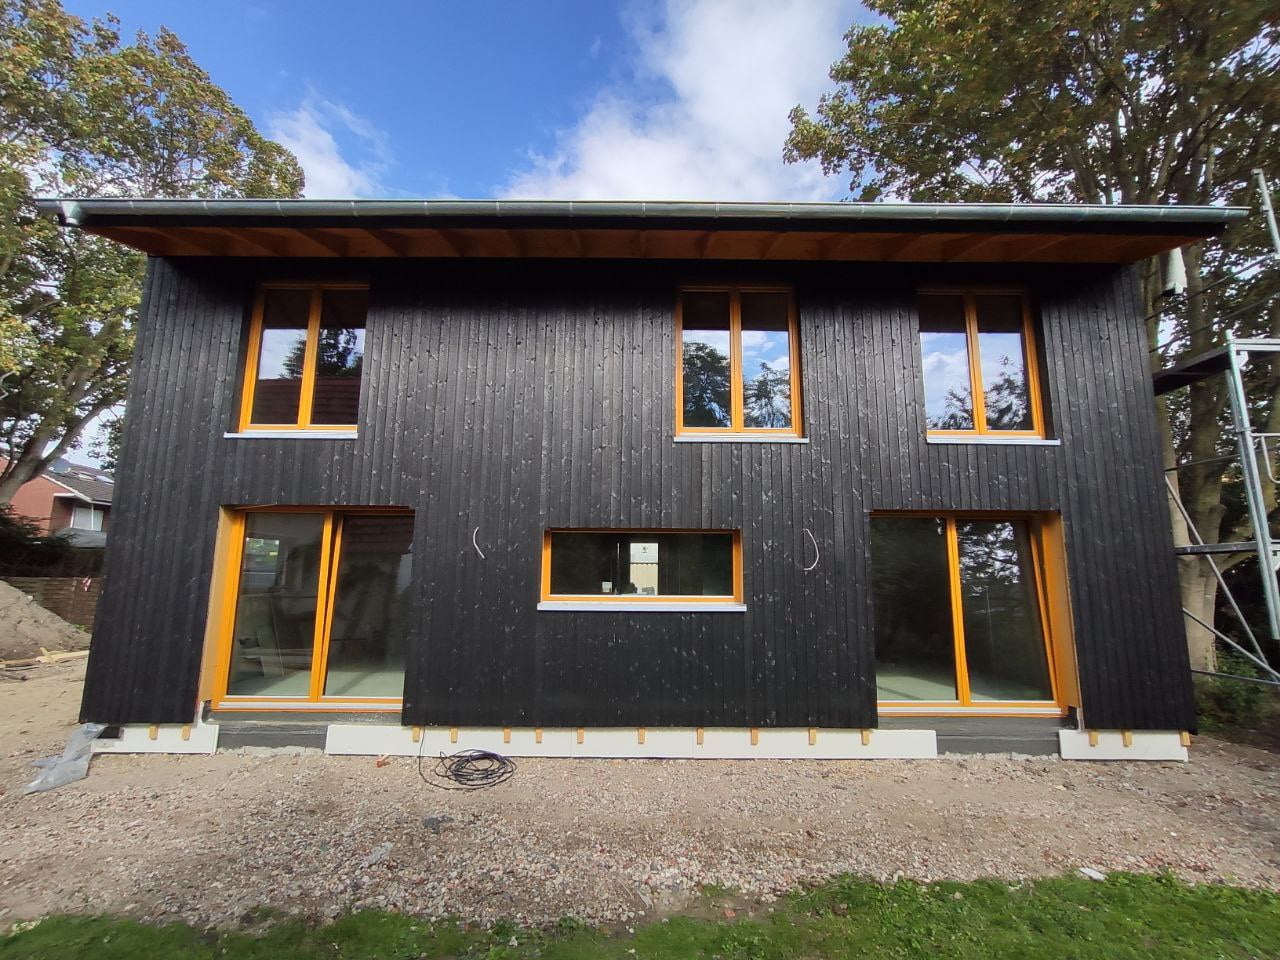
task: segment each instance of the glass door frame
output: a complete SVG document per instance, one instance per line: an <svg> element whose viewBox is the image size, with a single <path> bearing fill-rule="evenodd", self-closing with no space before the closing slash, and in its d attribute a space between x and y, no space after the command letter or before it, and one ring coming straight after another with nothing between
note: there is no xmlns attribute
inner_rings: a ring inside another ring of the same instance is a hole
<svg viewBox="0 0 1280 960"><path fill-rule="evenodd" d="M331 697L324 694L339 566L342 553L343 517L349 515L414 517L413 510L391 507L268 506L238 507L231 512L226 569L228 576L222 591L218 644L211 708L219 711L238 710L340 710L344 712L397 712L402 709L403 697ZM248 696L229 693L236 615L239 602L247 517L253 513L306 514L323 517L311 664L308 696Z"/></svg>
<svg viewBox="0 0 1280 960"><path fill-rule="evenodd" d="M878 713L889 716L1022 715L1062 716L1067 712L1055 649L1053 617L1046 581L1052 574L1046 568L1047 551L1044 542L1046 523L1040 514L1013 511L882 510L872 512L869 519L901 517L931 518L944 521L948 571L949 591L957 698L953 700L903 700L877 699ZM1006 522L1021 521L1028 525L1033 584L1045 652L1052 700L973 700L970 689L966 651L962 586L960 574L958 523L970 520Z"/></svg>

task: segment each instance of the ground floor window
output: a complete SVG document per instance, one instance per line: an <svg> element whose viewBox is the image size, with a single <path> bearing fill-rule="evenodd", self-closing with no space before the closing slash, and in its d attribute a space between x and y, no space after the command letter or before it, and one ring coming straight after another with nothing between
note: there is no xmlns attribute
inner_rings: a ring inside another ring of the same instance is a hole
<svg viewBox="0 0 1280 960"><path fill-rule="evenodd" d="M289 704L343 702L396 704L402 696L410 613L413 525L412 513L365 510L281 509L246 510L235 516L232 556L233 576L222 656L222 688L214 703L233 706L247 701Z"/></svg>
<svg viewBox="0 0 1280 960"><path fill-rule="evenodd" d="M878 696L882 703L964 707L1027 704L1041 706L1057 701L1045 598L1041 525L1035 517L999 515L964 516L881 515L871 518L871 553Z"/></svg>
<svg viewBox="0 0 1280 960"><path fill-rule="evenodd" d="M740 537L736 531L640 530L551 530L544 537L542 598L546 601L569 600L639 602L687 601L742 602Z"/></svg>

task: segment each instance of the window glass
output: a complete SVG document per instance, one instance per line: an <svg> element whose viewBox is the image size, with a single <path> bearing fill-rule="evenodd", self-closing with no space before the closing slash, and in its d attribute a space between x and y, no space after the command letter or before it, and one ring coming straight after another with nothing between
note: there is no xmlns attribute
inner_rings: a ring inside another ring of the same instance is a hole
<svg viewBox="0 0 1280 960"><path fill-rule="evenodd" d="M971 698L975 700L1049 700L1052 692L1036 588L1029 528L1025 521L958 520L957 529L966 657Z"/></svg>
<svg viewBox="0 0 1280 960"><path fill-rule="evenodd" d="M878 697L883 700L904 701L952 701L957 699L956 669L946 525L941 517L873 517L871 521L871 562Z"/></svg>
<svg viewBox="0 0 1280 960"><path fill-rule="evenodd" d="M91 506L74 506L71 525L73 528L94 531L101 531L104 512Z"/></svg>
<svg viewBox="0 0 1280 960"><path fill-rule="evenodd" d="M305 697L309 696L324 520L323 514L286 514L252 513L245 517L245 535L233 632L228 694L240 696Z"/></svg>
<svg viewBox="0 0 1280 960"><path fill-rule="evenodd" d="M311 292L307 290L270 289L265 292L260 347L257 363L257 378L253 388L252 424L297 424L306 350L308 320Z"/></svg>
<svg viewBox="0 0 1280 960"><path fill-rule="evenodd" d="M745 292L741 294L743 388L744 392L744 426L748 428L786 428L792 425L789 325L789 296L783 292Z"/></svg>
<svg viewBox="0 0 1280 960"><path fill-rule="evenodd" d="M980 348L980 359L987 425L989 430L1033 430L1034 426L1032 418L1024 336L1023 304L1020 297L1004 295L983 295L975 297Z"/></svg>
<svg viewBox="0 0 1280 960"><path fill-rule="evenodd" d="M924 374L926 421L929 430L970 430L975 429L965 313L964 297L956 295L926 295L919 298L920 330Z"/></svg>
<svg viewBox="0 0 1280 960"><path fill-rule="evenodd" d="M367 309L367 290L325 290L323 294L311 419L311 423L329 425L355 424L357 420L365 336L365 325Z"/></svg>
<svg viewBox="0 0 1280 960"><path fill-rule="evenodd" d="M689 292L684 295L682 306L682 338L683 420L687 427L727 427L731 426L730 295L726 292Z"/></svg>
<svg viewBox="0 0 1280 960"><path fill-rule="evenodd" d="M411 607L413 517L405 515L350 515L343 517L323 694L334 697L398 697L402 696Z"/></svg>
<svg viewBox="0 0 1280 960"><path fill-rule="evenodd" d="M551 533L550 595L555 596L642 597L683 596L708 596L732 598L735 594L733 534L728 532L590 532L560 531Z"/></svg>

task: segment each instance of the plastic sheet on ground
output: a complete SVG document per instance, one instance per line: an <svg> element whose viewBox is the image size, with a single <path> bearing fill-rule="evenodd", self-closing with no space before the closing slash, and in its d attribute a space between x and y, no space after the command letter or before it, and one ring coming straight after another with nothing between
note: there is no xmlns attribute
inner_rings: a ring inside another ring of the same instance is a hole
<svg viewBox="0 0 1280 960"><path fill-rule="evenodd" d="M23 787L23 794L47 791L84 778L87 774L91 757L91 743L105 730L105 725L97 723L85 723L72 733L64 750L60 756L35 760L32 764L41 770L32 782Z"/></svg>

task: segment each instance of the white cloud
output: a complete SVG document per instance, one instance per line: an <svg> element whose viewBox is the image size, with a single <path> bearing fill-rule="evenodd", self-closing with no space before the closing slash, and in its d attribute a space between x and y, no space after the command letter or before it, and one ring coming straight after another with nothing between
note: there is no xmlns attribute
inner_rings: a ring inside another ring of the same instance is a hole
<svg viewBox="0 0 1280 960"><path fill-rule="evenodd" d="M843 192L840 178L824 178L816 164L784 165L780 154L789 129L788 112L797 103L812 105L829 84L826 71L843 50L842 36L861 9L853 0L668 0L657 23L634 22L631 33L637 48L633 76L625 83L602 90L573 129L562 131L550 156L533 155L530 168L513 176L502 192L511 197L581 199L812 200L838 198Z"/></svg>
<svg viewBox="0 0 1280 960"><path fill-rule="evenodd" d="M376 196L386 193L380 180L390 161L386 134L342 104L309 94L296 110L272 114L268 119L266 134L292 151L303 167L306 177L305 196L315 198L344 198Z"/></svg>

